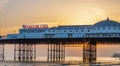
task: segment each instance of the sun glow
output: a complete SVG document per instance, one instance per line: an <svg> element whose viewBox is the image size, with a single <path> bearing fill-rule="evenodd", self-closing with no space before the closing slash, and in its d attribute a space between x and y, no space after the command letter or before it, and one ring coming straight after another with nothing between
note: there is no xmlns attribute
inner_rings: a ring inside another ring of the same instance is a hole
<svg viewBox="0 0 120 66"><path fill-rule="evenodd" d="M105 19L104 18L105 17L106 19L106 14L105 13L102 9L96 8L91 8L84 10L80 13L75 16L74 20L74 24L83 24L81 25L88 24L93 24L98 21L102 19ZM82 16L81 17L81 15L82 15ZM83 17L83 15L84 15L84 16ZM103 17L103 18L102 18L102 17Z"/></svg>
<svg viewBox="0 0 120 66"><path fill-rule="evenodd" d="M22 26L16 26L14 27L9 27L1 28L1 35L7 35L8 33L11 34L18 33L20 28L22 28Z"/></svg>

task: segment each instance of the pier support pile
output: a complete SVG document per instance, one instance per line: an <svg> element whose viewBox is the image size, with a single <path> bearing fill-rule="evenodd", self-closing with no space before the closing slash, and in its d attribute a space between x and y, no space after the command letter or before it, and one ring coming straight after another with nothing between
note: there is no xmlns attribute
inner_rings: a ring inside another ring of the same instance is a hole
<svg viewBox="0 0 120 66"><path fill-rule="evenodd" d="M23 61L31 61L36 59L36 45L34 44L30 44L26 43L22 44L21 43L19 44L15 44L14 49L14 60Z"/></svg>
<svg viewBox="0 0 120 66"><path fill-rule="evenodd" d="M83 44L83 62L85 63L89 63L96 62L96 42L85 42L87 43Z"/></svg>
<svg viewBox="0 0 120 66"><path fill-rule="evenodd" d="M65 59L65 48L64 43L63 45L60 41L60 43L50 44L48 46L48 61L53 62L64 61Z"/></svg>
<svg viewBox="0 0 120 66"><path fill-rule="evenodd" d="M0 60L4 60L4 44L0 44Z"/></svg>

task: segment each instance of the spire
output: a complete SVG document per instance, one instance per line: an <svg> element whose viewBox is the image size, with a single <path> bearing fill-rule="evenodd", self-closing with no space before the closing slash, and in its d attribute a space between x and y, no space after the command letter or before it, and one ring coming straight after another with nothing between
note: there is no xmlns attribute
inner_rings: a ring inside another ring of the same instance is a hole
<svg viewBox="0 0 120 66"><path fill-rule="evenodd" d="M107 17L107 20L109 20L109 17Z"/></svg>

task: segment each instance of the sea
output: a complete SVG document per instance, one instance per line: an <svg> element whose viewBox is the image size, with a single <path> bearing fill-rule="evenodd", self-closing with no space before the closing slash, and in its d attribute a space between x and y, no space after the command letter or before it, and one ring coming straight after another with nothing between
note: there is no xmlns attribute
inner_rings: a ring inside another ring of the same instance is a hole
<svg viewBox="0 0 120 66"><path fill-rule="evenodd" d="M36 60L30 61L14 61L14 44L5 44L4 49L5 49L4 51L5 59L4 61L0 61L0 66L120 66L119 63L120 65L120 58L115 58L111 56L115 53L120 53L120 45L116 44L115 46L115 44L107 45L103 44L97 45L97 59L96 64L85 64L82 62L83 58L82 60L83 54L83 48L82 46L76 47L72 46L74 47L69 46L65 47L65 61L63 62L57 63L59 62L47 62L47 56L48 48L47 50L48 45L44 44L46 45L37 44L36 47Z"/></svg>

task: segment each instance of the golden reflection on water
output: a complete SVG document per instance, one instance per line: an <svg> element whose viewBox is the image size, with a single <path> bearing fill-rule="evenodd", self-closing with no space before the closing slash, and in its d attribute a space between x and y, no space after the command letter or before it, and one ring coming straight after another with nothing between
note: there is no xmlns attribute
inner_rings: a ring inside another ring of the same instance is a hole
<svg viewBox="0 0 120 66"><path fill-rule="evenodd" d="M120 46L118 45L97 45L97 62L108 62L106 61L111 62L120 62L119 58L115 58L111 57L113 54L114 53L119 52L119 48ZM81 46L79 47L66 47L65 50L65 54L66 52L65 56L66 56L65 60L68 61L72 61L70 60L75 61L82 61L82 54L83 52L82 51L83 47ZM37 51L37 55L36 53L37 56L37 59L35 60L40 61L46 61L47 59L47 45L37 45L37 49L36 47ZM14 45L7 44L6 46L5 44L5 60L13 60L14 56Z"/></svg>

